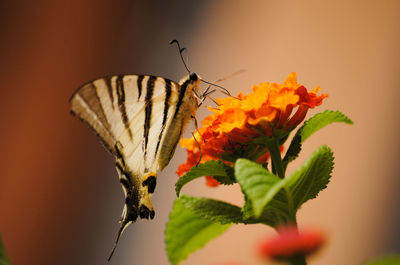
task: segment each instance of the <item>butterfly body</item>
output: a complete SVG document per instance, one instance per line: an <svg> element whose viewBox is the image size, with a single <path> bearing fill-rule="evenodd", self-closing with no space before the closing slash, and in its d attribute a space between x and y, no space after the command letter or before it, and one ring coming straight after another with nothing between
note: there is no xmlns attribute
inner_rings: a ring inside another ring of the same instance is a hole
<svg viewBox="0 0 400 265"><path fill-rule="evenodd" d="M86 84L77 90L71 98L71 112L76 115L90 127L102 141L104 145L115 157L118 174L125 196L125 204L121 219L121 227L118 235L118 239L125 228L139 217L153 219L155 214L151 199L155 189L158 170L165 168L173 156L175 149L187 123L195 113L198 107L199 84L200 78L192 72L178 83L164 78L146 75L117 75L100 78Z"/></svg>

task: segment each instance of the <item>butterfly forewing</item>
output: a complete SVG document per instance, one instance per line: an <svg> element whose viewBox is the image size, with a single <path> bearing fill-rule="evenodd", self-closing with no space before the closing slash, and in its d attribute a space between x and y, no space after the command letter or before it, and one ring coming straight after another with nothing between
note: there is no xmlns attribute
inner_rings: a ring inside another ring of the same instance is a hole
<svg viewBox="0 0 400 265"><path fill-rule="evenodd" d="M97 87L92 83L88 83L75 92L71 99L71 112L77 115L82 120L97 134L109 151L115 154L114 147L116 139L111 130L111 126L105 112L103 104L102 104L97 91Z"/></svg>
<svg viewBox="0 0 400 265"><path fill-rule="evenodd" d="M108 150L116 156L115 147L116 143L120 142L120 152L124 154L127 164L131 170L141 172L158 169L156 163L159 154L158 150L163 146L162 142L164 134L171 123L178 99L180 86L176 83L164 78L150 76L120 75L98 79L83 86L71 98L72 112L76 114L90 126L102 140Z"/></svg>

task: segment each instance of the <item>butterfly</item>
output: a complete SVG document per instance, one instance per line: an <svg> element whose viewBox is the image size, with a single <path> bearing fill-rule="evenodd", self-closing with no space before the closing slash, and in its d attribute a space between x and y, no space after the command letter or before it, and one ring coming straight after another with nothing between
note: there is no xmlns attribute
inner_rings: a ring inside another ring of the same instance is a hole
<svg viewBox="0 0 400 265"><path fill-rule="evenodd" d="M173 156L178 142L188 121L194 116L198 107L200 78L193 72L177 83L165 78L146 75L119 75L104 77L85 84L76 91L71 98L71 112L76 115L94 131L107 149L113 154L116 160L116 166L125 196L125 203L121 219L121 226L117 240L128 225L140 218L153 219L155 214L151 199L156 187L157 171L165 168Z"/></svg>
<svg viewBox="0 0 400 265"><path fill-rule="evenodd" d="M182 57L182 49L177 41L173 39L170 43L177 43L181 58L189 74L181 79L178 83L162 77L147 75L116 75L103 77L87 83L80 87L72 96L70 100L72 114L77 116L93 130L106 148L115 158L119 180L125 195L125 202L121 218L121 224L116 241L109 258L111 258L121 235L125 229L139 217L143 219L154 219L155 213L151 198L156 188L157 176L157 171L165 168L173 157L176 147L189 120L195 117L196 111L203 102L215 89L209 91L210 85L202 94L199 88L200 81L219 87L224 93L231 95L225 88L201 79L196 73L190 72Z"/></svg>

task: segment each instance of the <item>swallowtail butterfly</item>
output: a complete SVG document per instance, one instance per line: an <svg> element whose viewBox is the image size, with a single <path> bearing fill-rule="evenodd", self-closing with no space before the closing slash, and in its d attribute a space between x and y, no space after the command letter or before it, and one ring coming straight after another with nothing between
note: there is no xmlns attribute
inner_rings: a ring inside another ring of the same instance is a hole
<svg viewBox="0 0 400 265"><path fill-rule="evenodd" d="M105 146L115 157L118 174L125 196L125 203L121 220L121 227L118 235L117 242L124 229L138 218L153 219L155 214L151 199L156 186L157 171L165 168L173 156L178 142L186 124L195 113L198 107L199 84L200 79L195 73L191 73L178 83L161 77L141 75L121 75L104 77L85 84L74 93L71 99L71 112L87 124L97 135Z"/></svg>
<svg viewBox="0 0 400 265"><path fill-rule="evenodd" d="M155 214L151 199L156 187L157 171L165 168L173 156L179 140L188 121L194 116L197 109L208 95L216 90L208 91L210 87L201 94L199 87L200 81L219 87L225 93L229 95L228 91L224 88L201 79L196 73L189 71L182 57L182 50L178 42L174 39L178 46L182 60L189 74L178 83L172 81L165 78L147 75L117 75L100 78L85 84L74 93L71 98L71 113L77 116L91 128L100 139L104 145L114 156L116 160L116 166L125 196L125 203L121 219L121 224L115 244L109 258L111 258L121 235L128 225L140 218L153 219Z"/></svg>

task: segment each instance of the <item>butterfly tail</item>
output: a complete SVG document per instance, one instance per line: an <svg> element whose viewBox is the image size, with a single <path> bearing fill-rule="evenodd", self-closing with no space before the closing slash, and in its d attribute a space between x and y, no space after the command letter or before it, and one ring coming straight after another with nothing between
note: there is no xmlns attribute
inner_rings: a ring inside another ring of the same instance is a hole
<svg viewBox="0 0 400 265"><path fill-rule="evenodd" d="M131 221L128 220L124 218L121 222L121 225L115 242L111 252L109 256L108 261L110 261L114 253L120 238L120 237L125 229L128 227L131 222Z"/></svg>

